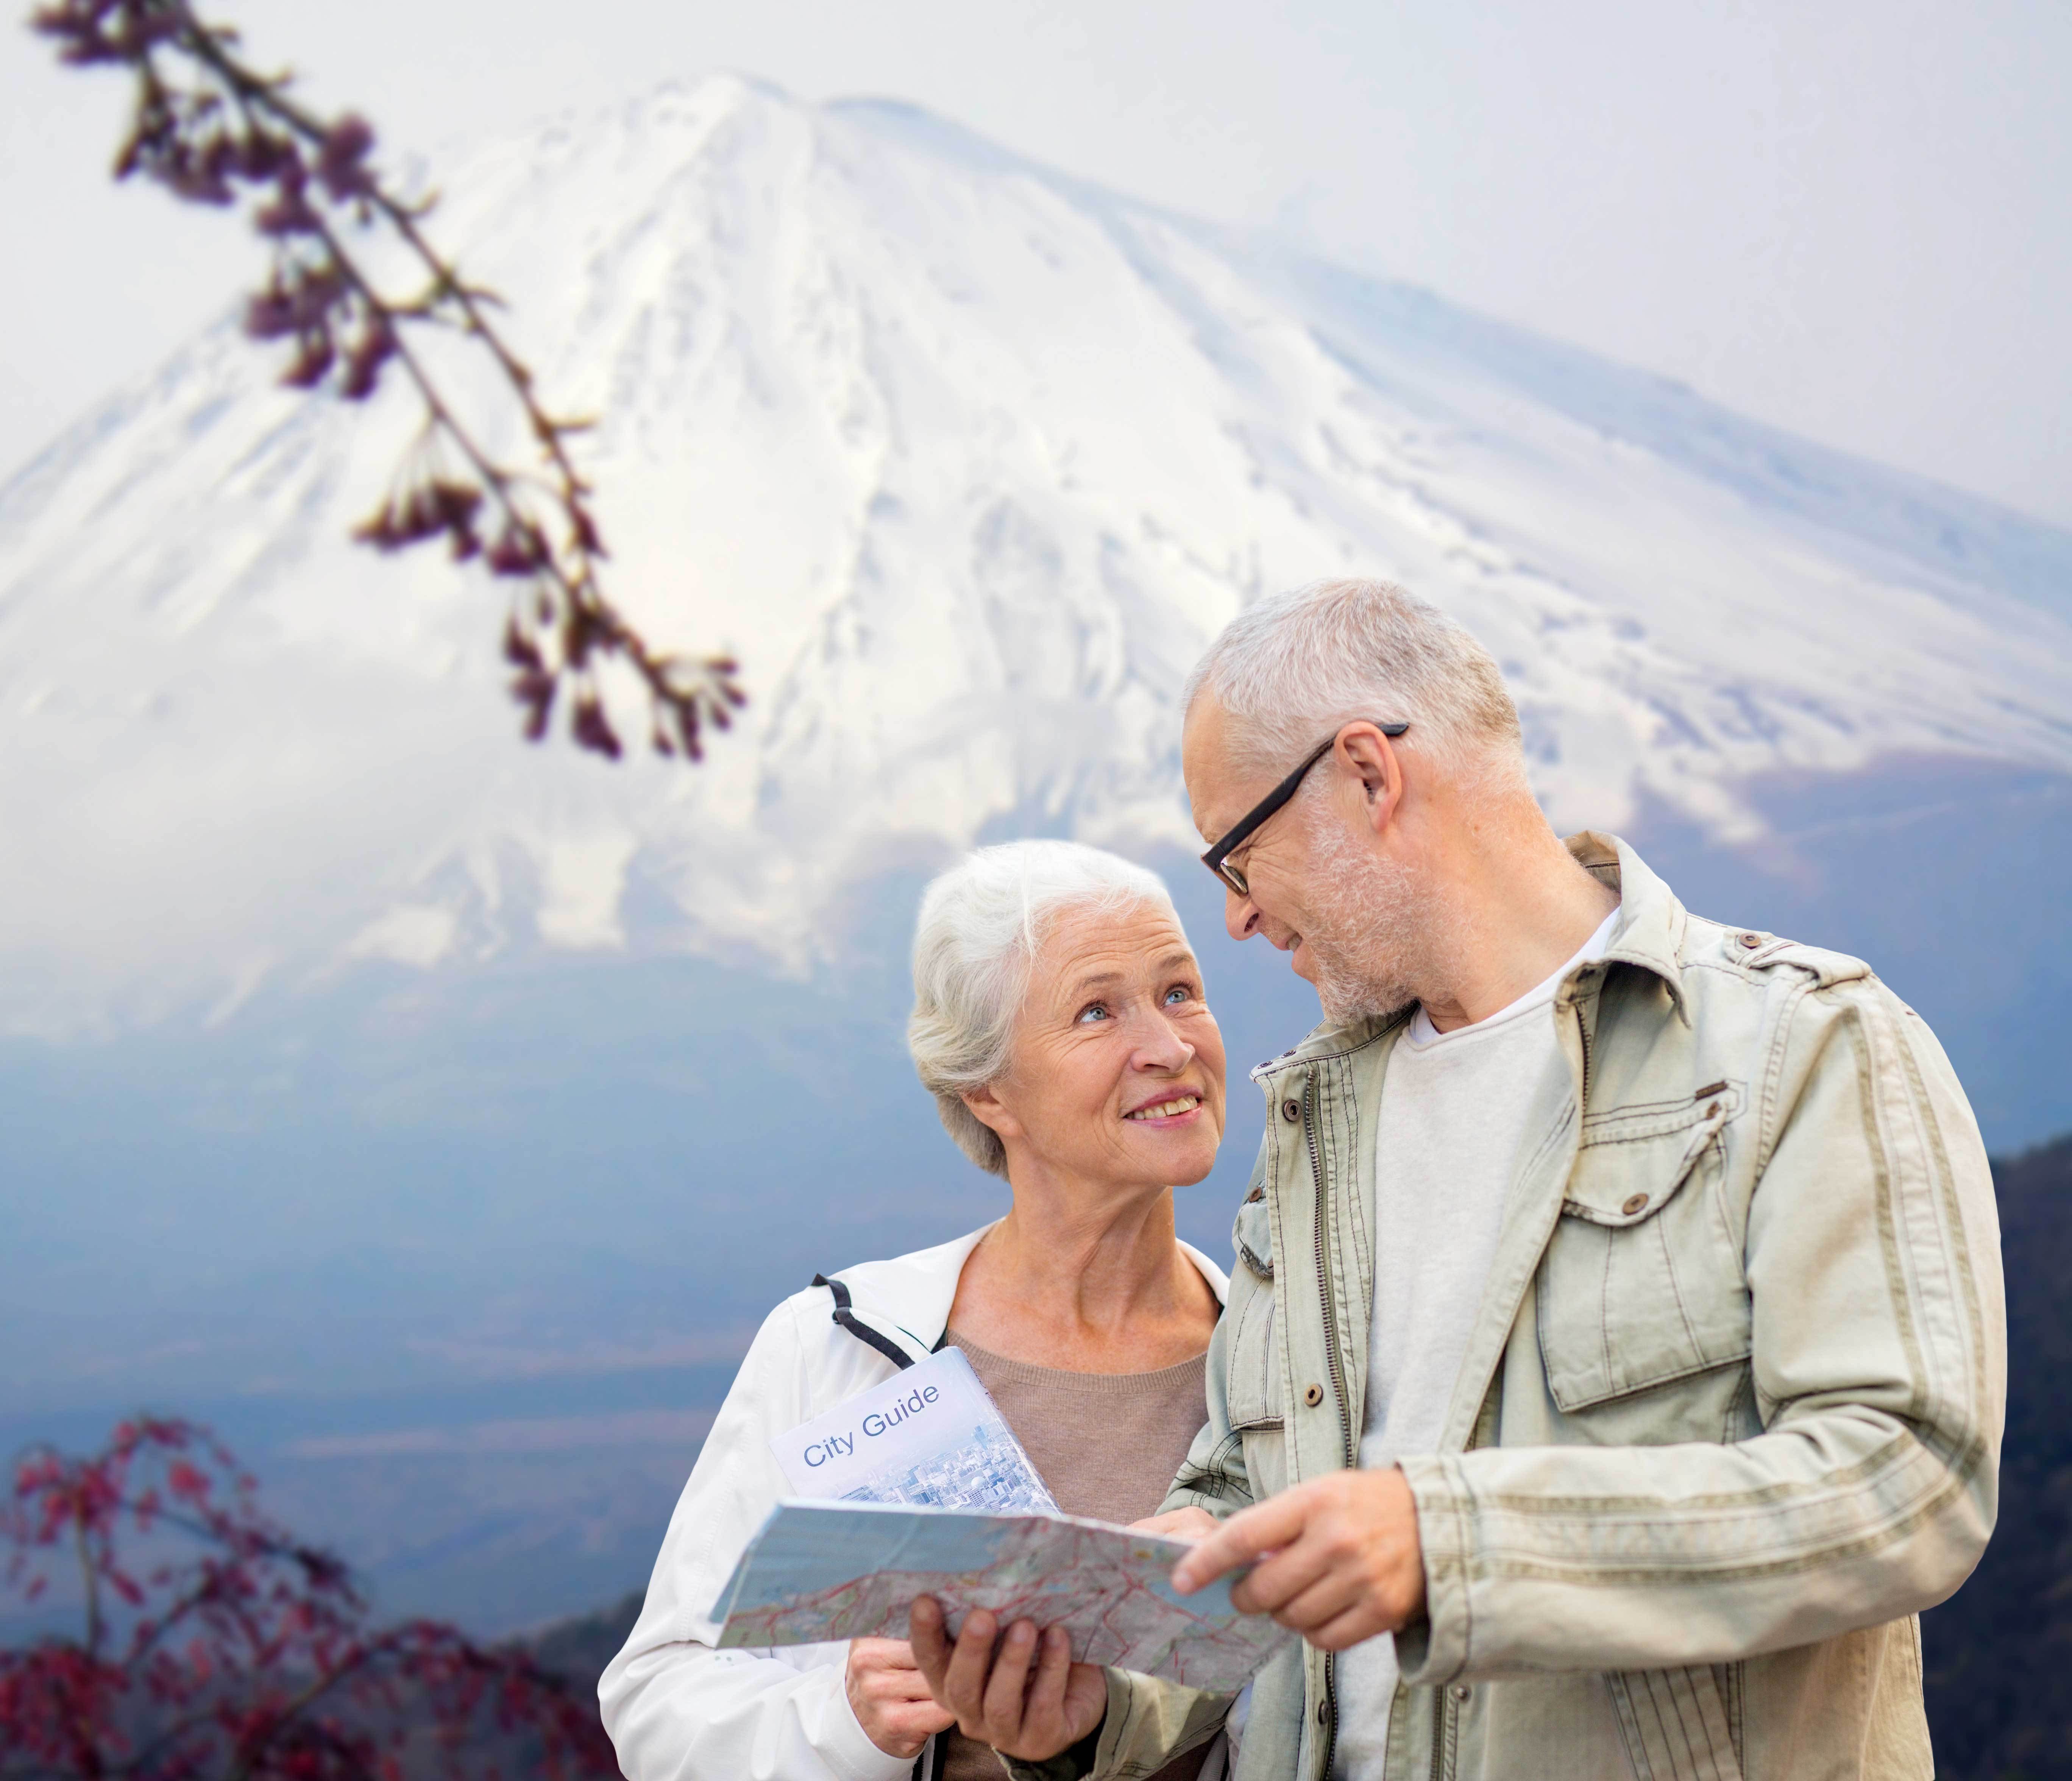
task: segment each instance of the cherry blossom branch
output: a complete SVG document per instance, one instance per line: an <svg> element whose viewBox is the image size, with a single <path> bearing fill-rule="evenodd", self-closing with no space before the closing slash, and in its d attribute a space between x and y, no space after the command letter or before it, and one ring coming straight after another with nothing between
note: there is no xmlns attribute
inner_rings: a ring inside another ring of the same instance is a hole
<svg viewBox="0 0 2072 1781"><path fill-rule="evenodd" d="M361 402L374 393L392 362L406 376L426 411L422 428L378 508L353 533L385 553L442 538L457 561L477 559L513 589L502 644L528 739L544 737L560 702L578 746L616 759L624 751L605 701L599 668L615 661L630 669L648 699L648 742L659 753L700 760L709 731L727 729L746 699L734 658L666 652L652 645L605 594L601 568L608 554L569 442L590 423L554 414L539 401L532 373L491 317L496 294L469 282L434 247L421 226L431 204L398 196L372 168L372 128L351 113L327 121L290 96L288 76L260 72L239 57L234 30L201 22L187 0L50 0L31 15L32 29L57 41L60 60L74 66L125 66L137 83L134 115L115 168L118 179L142 172L186 201L228 207L245 187L259 199L252 220L274 253L268 281L247 304L245 329L257 339L293 342L284 384ZM539 458L530 468L499 463L441 389L413 338L424 330L454 333L479 348L516 402ZM401 242L426 281L414 297L388 294L351 242L384 228Z"/></svg>

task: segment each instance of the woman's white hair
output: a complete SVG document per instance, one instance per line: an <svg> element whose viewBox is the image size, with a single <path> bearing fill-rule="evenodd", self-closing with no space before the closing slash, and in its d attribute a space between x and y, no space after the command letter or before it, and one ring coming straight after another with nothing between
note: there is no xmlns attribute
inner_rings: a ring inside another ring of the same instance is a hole
<svg viewBox="0 0 2072 1781"><path fill-rule="evenodd" d="M923 897L913 948L914 1006L908 1023L908 1047L921 1081L935 1096L942 1123L962 1150L983 1170L1004 1175L1006 1156L1000 1138L960 1098L1005 1075L1034 958L1058 917L1069 911L1153 907L1179 922L1167 887L1157 874L1102 849L1060 840L1029 840L980 849L931 882Z"/></svg>
<svg viewBox="0 0 2072 1781"><path fill-rule="evenodd" d="M1375 580L1323 581L1257 602L1227 626L1189 677L1182 700L1186 711L1204 691L1212 693L1227 716L1232 763L1245 771L1284 772L1338 728L1358 718L1410 724L1401 746L1422 754L1457 776L1507 779L1527 790L1521 731L1516 709L1489 650L1464 627L1398 586Z"/></svg>

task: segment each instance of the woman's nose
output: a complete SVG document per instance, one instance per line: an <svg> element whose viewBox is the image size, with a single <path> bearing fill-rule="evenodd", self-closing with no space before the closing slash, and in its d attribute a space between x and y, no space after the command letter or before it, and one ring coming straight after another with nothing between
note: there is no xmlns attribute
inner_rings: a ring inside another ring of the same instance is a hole
<svg viewBox="0 0 2072 1781"><path fill-rule="evenodd" d="M1161 1012L1153 1017L1146 1031L1141 1037L1133 1063L1139 1068L1172 1072L1185 1067L1196 1055L1196 1047L1176 1030L1171 1022Z"/></svg>

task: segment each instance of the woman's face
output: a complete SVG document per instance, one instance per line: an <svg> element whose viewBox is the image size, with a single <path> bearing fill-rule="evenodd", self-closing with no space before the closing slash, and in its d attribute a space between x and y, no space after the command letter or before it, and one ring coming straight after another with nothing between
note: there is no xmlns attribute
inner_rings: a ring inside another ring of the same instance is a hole
<svg viewBox="0 0 2072 1781"><path fill-rule="evenodd" d="M1205 1002L1198 964L1174 918L1153 906L1113 911L1069 911L1058 919L1034 962L1006 1076L967 1100L1007 1145L1012 1174L1018 1152L1051 1173L1123 1185L1166 1187L1198 1182L1211 1170L1223 1128L1225 1059L1219 1030Z"/></svg>

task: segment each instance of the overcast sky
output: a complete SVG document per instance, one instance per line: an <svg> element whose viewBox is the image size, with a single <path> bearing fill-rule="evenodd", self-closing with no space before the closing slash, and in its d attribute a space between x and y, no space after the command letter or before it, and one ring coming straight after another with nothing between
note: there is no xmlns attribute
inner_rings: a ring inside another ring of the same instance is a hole
<svg viewBox="0 0 2072 1781"><path fill-rule="evenodd" d="M868 93L917 100L1030 155L1216 220L1276 224L1318 250L1675 377L1738 409L2072 525L2072 4L2066 0L1753 0L1753 3L1316 4L994 3L994 0L759 0L751 7L676 0L222 0L204 10L243 24L252 51L304 69L314 100L364 109L395 146L436 151L566 105L606 101L672 76L735 68L813 99ZM261 254L234 224L105 179L125 97L118 76L60 71L45 45L18 27L0 38L0 475L114 383L152 364L257 275Z"/></svg>

